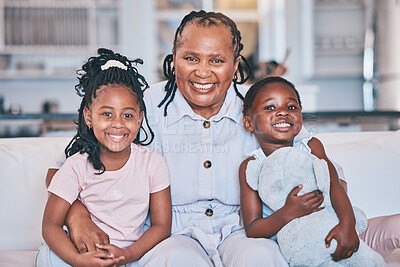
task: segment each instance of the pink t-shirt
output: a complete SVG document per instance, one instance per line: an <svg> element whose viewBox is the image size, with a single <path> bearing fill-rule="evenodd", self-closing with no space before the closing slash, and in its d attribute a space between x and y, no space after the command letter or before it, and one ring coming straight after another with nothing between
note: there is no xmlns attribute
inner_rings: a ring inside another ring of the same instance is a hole
<svg viewBox="0 0 400 267"><path fill-rule="evenodd" d="M96 175L98 172L88 160L88 155L78 153L68 158L64 164L53 178L48 191L62 198L71 204L79 197L90 213L93 221L105 232L109 235L111 243L120 247L124 247L128 246L138 239L144 233L144 225L149 209L150 193L161 191L169 186L169 172L164 158L157 152L150 148L134 144L132 144L130 157L127 162L121 169L114 171L107 171L100 175Z"/></svg>

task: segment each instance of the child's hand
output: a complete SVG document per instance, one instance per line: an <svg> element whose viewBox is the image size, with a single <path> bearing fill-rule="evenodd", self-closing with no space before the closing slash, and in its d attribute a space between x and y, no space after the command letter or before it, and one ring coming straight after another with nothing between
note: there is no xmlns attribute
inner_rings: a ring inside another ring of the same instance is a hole
<svg viewBox="0 0 400 267"><path fill-rule="evenodd" d="M97 251L93 251L79 254L77 258L77 262L72 265L79 267L94 266L115 266L120 265L122 261L125 258L121 257L117 258L112 256L109 252L103 250L99 250Z"/></svg>
<svg viewBox="0 0 400 267"><path fill-rule="evenodd" d="M114 245L110 244L96 244L96 248L100 250L104 251L110 254L115 259L120 259L119 262L119 264L123 264L124 260L127 259L128 255L126 255L126 250L118 247Z"/></svg>
<svg viewBox="0 0 400 267"><path fill-rule="evenodd" d="M325 207L318 207L323 203L324 197L321 191L317 190L310 192L300 196L297 195L303 187L301 184L292 190L289 194L286 200L284 208L286 209L286 213L289 215L290 219L293 219L301 217L323 209Z"/></svg>
<svg viewBox="0 0 400 267"><path fill-rule="evenodd" d="M344 223L340 223L334 227L328 234L325 239L326 247L329 247L333 238L337 241L337 247L335 251L331 256L334 261L339 261L351 257L353 253L357 252L360 243L358 235L355 229L354 225L347 225Z"/></svg>

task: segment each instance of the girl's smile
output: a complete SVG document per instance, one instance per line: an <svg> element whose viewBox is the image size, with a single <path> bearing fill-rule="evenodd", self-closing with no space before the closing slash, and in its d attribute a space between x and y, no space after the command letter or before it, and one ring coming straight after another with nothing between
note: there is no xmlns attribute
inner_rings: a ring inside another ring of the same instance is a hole
<svg viewBox="0 0 400 267"><path fill-rule="evenodd" d="M291 120L287 119L283 120L281 120L271 125L277 130L280 131L286 131L290 130L290 126L291 128L294 124Z"/></svg>
<svg viewBox="0 0 400 267"><path fill-rule="evenodd" d="M98 93L91 106L84 111L85 119L88 126L93 129L94 134L103 147L101 157L104 158L104 153L126 153L130 151L130 146L136 137L140 127L143 115L137 102L136 94L128 87L121 85L103 85L98 89Z"/></svg>
<svg viewBox="0 0 400 267"><path fill-rule="evenodd" d="M126 138L129 136L126 134L122 135L112 134L105 134L108 136L115 142L120 142L124 140L124 138Z"/></svg>
<svg viewBox="0 0 400 267"><path fill-rule="evenodd" d="M245 126L247 130L253 132L262 147L266 144L288 145L292 144L295 136L300 132L302 125L302 119L301 108L295 91L289 86L280 82L273 82L262 87L257 94L248 115L245 116L245 121L248 122Z"/></svg>

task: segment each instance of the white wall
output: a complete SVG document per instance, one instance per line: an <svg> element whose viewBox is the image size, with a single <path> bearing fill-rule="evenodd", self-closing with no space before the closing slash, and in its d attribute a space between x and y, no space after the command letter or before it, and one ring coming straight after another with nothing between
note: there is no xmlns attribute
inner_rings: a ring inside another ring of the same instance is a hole
<svg viewBox="0 0 400 267"><path fill-rule="evenodd" d="M303 50L301 39L305 33L301 31L302 22L302 1L294 0L286 0L287 11L286 16L286 23L287 29L286 42L291 50L291 54L287 62L288 70L286 77L293 82L300 89L301 94L308 94L302 90L306 90L311 85L314 91L316 85L319 88L313 108L321 111L334 110L363 110L362 95L362 77L334 78L314 78L310 79L304 78L302 71L306 59ZM131 58L141 57L146 64L138 69L144 74L150 84L158 81L157 67L154 62L158 62L155 43L157 36L153 34L156 30L156 22L151 19L154 11L152 7L154 0L123 0L124 12L121 19L123 23L122 52ZM59 112L75 113L79 105L80 99L75 93L74 87L77 82L76 78L66 79L0 79L0 93L5 99L7 108L11 103L18 103L24 112L41 112L42 105L45 100L54 100L59 102ZM392 34L387 34L399 44L400 35L398 34L400 14L398 0L388 0L388 5L391 5L392 12L388 18L388 25L392 25L388 30ZM394 53L389 58L395 69L399 74L400 64L400 52L398 48L391 48ZM385 103L389 100L394 100L393 95L385 99L390 94L382 93L379 103ZM400 109L400 97L397 97L397 108ZM77 68L81 66L83 62L77 62ZM380 104L380 107L385 107L385 104Z"/></svg>
<svg viewBox="0 0 400 267"><path fill-rule="evenodd" d="M378 69L380 73L380 85L377 91L378 100L377 101L377 105L379 109L390 110L400 110L400 29L400 1L392 0L388 0L384 1L379 1L378 25L377 27L379 42L377 49L377 54L379 57L377 64Z"/></svg>
<svg viewBox="0 0 400 267"><path fill-rule="evenodd" d="M307 34L302 27L304 23L304 11L303 0L286 0L287 14L287 43L291 53L287 63L288 71L285 76L299 88L306 88L310 85L317 86L319 90L316 97L316 108L320 111L336 111L363 110L362 93L362 77L332 77L306 78L304 74L304 69L310 60L304 52L304 43L300 40ZM338 66L332 66L334 69ZM301 89L299 94L302 94Z"/></svg>

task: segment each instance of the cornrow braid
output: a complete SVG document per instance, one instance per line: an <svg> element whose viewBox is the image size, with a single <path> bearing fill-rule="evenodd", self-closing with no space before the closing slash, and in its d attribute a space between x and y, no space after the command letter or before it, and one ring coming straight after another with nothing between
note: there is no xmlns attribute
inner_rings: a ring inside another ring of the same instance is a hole
<svg viewBox="0 0 400 267"><path fill-rule="evenodd" d="M240 54L243 49L241 34L236 25L230 18L223 14L218 12L207 12L203 10L198 11L193 11L184 17L176 31L174 39L173 48L175 54L177 47L181 46L181 36L184 29L188 24L192 24L207 27L223 25L229 29L232 37L232 44L235 60L241 56L241 60L238 65L238 69L233 80L234 89L238 97L243 100L244 98L237 88L237 84L242 84L246 82L251 75L251 67L245 57ZM167 116L167 110L168 106L173 100L177 89L175 73L175 68L173 65L173 55L170 54L165 57L163 64L163 72L167 80L165 87L166 94L164 98L157 107L160 107L165 104L164 111L164 116Z"/></svg>
<svg viewBox="0 0 400 267"><path fill-rule="evenodd" d="M274 83L282 83L287 85L293 89L298 99L298 102L301 109L302 106L301 101L299 93L295 87L294 84L287 80L279 76L269 76L259 81L258 81L251 86L247 92L244 99L243 109L242 112L244 116L248 115L249 110L251 109L254 101L259 91L263 88L269 84Z"/></svg>
<svg viewBox="0 0 400 267"><path fill-rule="evenodd" d="M89 161L95 169L100 171L98 174L105 172L105 167L100 158L100 145L93 132L86 123L84 116L84 109L90 107L97 94L97 90L104 85L122 85L128 87L136 96L140 111L143 111L144 118L149 134L142 125L133 143L144 145L148 145L154 140L154 133L148 123L146 106L143 99L143 93L149 86L144 77L138 71L135 65L144 63L141 59L130 60L124 56L104 48L100 48L98 51L99 56L95 57L90 57L88 60L77 73L79 82L75 87L76 93L83 98L78 112L77 133L66 147L65 152L67 157L71 156L77 153L87 153ZM145 134L144 140L140 140L140 131Z"/></svg>

